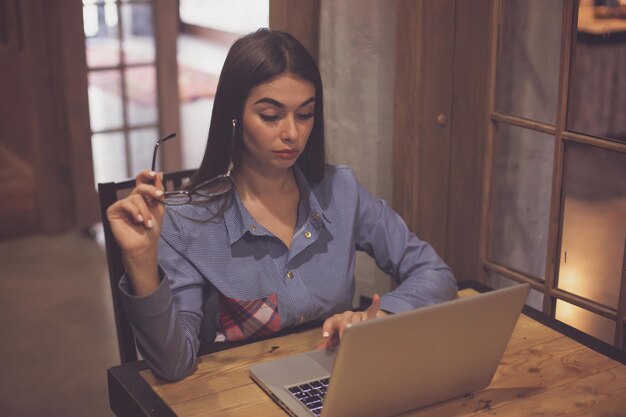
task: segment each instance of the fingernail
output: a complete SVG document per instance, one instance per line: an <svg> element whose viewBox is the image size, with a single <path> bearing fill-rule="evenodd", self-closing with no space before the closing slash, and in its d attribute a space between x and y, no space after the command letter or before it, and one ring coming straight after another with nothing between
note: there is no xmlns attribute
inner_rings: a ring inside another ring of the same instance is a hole
<svg viewBox="0 0 626 417"><path fill-rule="evenodd" d="M330 336L329 332L325 331L324 333L323 331L323 337L326 338Z"/></svg>
<svg viewBox="0 0 626 417"><path fill-rule="evenodd" d="M346 328L348 328L352 327L353 324L352 323L348 323L346 326Z"/></svg>
<svg viewBox="0 0 626 417"><path fill-rule="evenodd" d="M153 226L153 222L151 219L147 221L147 226L150 230Z"/></svg>
<svg viewBox="0 0 626 417"><path fill-rule="evenodd" d="M161 197L159 196L163 195L163 191L159 190L158 189L155 193L157 197Z"/></svg>
<svg viewBox="0 0 626 417"><path fill-rule="evenodd" d="M159 176L160 174L160 179L163 180L163 174L164 176L163 172L160 172Z"/></svg>
<svg viewBox="0 0 626 417"><path fill-rule="evenodd" d="M149 174L149 176L154 177L156 174L156 172L152 171L150 171Z"/></svg>
<svg viewBox="0 0 626 417"><path fill-rule="evenodd" d="M142 215L139 214L137 217L137 218L139 222L143 222L144 220L142 216Z"/></svg>

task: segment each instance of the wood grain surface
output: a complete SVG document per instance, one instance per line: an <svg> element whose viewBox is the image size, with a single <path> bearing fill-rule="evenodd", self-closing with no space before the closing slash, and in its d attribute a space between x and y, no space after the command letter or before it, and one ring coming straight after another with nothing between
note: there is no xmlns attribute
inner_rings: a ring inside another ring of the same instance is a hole
<svg viewBox="0 0 626 417"><path fill-rule="evenodd" d="M488 387L478 392L407 413L402 416L458 416L489 415L512 416L626 416L626 366L590 349L526 316L521 315L493 380ZM196 372L182 381L171 383L160 382L148 369L140 374L178 416L283 416L287 415L248 376L248 365L283 356L314 349L321 337L319 329L313 329L200 357ZM458 296L471 296L475 290L462 290Z"/></svg>

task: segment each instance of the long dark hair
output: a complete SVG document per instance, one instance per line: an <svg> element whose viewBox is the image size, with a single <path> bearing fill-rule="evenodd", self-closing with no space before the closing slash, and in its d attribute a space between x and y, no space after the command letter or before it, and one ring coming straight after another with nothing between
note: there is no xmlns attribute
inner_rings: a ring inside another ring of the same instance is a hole
<svg viewBox="0 0 626 417"><path fill-rule="evenodd" d="M206 150L200 167L188 185L190 187L226 172L230 159L235 163L235 172L243 150L242 134L243 128L243 113L245 102L252 88L287 73L311 82L315 88L315 97L314 124L307 145L297 162L307 179L314 182L320 182L324 176L325 159L323 101L323 91L320 73L316 62L303 45L288 33L269 29L261 29L237 40L232 46L226 58L220 77L215 97ZM234 143L232 143L232 119L238 120Z"/></svg>

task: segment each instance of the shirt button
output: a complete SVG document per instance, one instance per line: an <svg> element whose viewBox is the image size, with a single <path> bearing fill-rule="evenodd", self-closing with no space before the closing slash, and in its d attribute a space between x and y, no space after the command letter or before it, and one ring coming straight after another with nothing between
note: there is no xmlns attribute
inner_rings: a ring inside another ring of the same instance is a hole
<svg viewBox="0 0 626 417"><path fill-rule="evenodd" d="M316 212L313 214L313 218L316 220L319 220L321 216L320 217L320 213Z"/></svg>
<svg viewBox="0 0 626 417"><path fill-rule="evenodd" d="M256 224L251 224L250 227L251 230L256 230Z"/></svg>
<svg viewBox="0 0 626 417"><path fill-rule="evenodd" d="M294 275L292 271L288 271L287 274L287 278L291 279L295 276Z"/></svg>
<svg viewBox="0 0 626 417"><path fill-rule="evenodd" d="M304 232L305 239L306 238L308 239L311 238L312 235L311 232L308 231Z"/></svg>
<svg viewBox="0 0 626 417"><path fill-rule="evenodd" d="M298 320L298 324L301 324L305 322L305 320L304 316L300 316Z"/></svg>

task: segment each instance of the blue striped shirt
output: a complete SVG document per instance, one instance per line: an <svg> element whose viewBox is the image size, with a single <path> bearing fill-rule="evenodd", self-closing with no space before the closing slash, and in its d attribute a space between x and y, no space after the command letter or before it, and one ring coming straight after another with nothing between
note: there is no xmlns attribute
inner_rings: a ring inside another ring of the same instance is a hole
<svg viewBox="0 0 626 417"><path fill-rule="evenodd" d="M193 371L200 339L213 340L221 333L219 318L219 295L241 300L254 300L276 295L281 328L325 317L351 309L355 285L355 250L364 251L374 258L379 268L391 276L399 284L397 288L381 297L381 308L387 312L396 313L454 298L457 289L455 280L450 270L429 245L410 232L402 218L382 200L374 197L359 184L351 169L340 166L327 166L323 181L310 184L296 165L294 171L300 194L296 226L290 248L255 220L246 209L237 192L221 219L199 222L190 220L208 218L206 207L188 205L166 209L159 246L159 265L163 280L158 289L148 297L133 297L125 276L120 285L125 306L143 356L158 375L169 380L179 379Z"/></svg>

